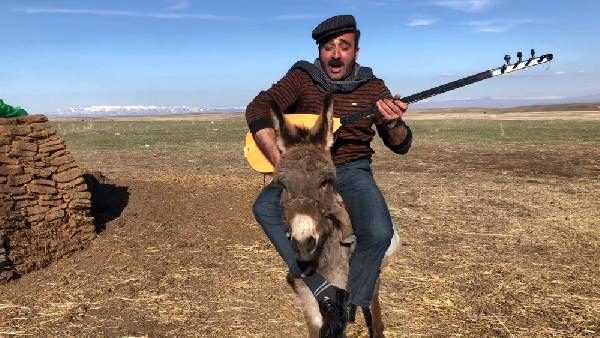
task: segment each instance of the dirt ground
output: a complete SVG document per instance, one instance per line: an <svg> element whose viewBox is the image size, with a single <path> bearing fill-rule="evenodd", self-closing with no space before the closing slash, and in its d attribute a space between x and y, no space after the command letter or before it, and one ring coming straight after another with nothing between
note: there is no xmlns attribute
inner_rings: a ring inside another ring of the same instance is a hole
<svg viewBox="0 0 600 338"><path fill-rule="evenodd" d="M391 156L378 144L373 166L380 186L386 196L403 244L398 256L382 273L382 303L387 336L600 336L600 149L593 144L485 146L469 143L446 144L438 141L416 142L406 157ZM82 168L103 172L109 196L124 202L98 210L102 231L88 248L0 287L0 336L35 335L262 337L304 337L305 325L293 294L285 282L286 268L251 215L251 204L264 183L264 177L250 172L240 157L225 165L208 166L218 154L209 155L183 151L129 152L71 150ZM361 319L349 328L349 337L367 336Z"/></svg>

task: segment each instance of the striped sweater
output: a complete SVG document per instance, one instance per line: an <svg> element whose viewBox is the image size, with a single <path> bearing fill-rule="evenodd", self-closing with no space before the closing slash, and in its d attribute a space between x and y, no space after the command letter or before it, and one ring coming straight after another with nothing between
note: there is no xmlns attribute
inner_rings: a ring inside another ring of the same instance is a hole
<svg viewBox="0 0 600 338"><path fill-rule="evenodd" d="M245 116L250 130L254 133L261 129L273 127L270 112L271 102L275 103L281 110L290 113L297 112L308 113L312 112L317 113L322 111L326 94L320 91L307 73L300 69L296 69L286 75L279 81L266 91L261 91L246 108ZM336 140L331 150L334 163L338 165L359 159L370 159L374 152L370 145L375 133L372 127L374 123L374 118L366 118L344 126L338 130ZM378 99L391 99L392 95L382 80L375 78L362 85L350 93L334 93L334 117L343 117L372 108ZM409 150L412 139L412 134L407 125L399 127L404 129L406 135L402 143L394 146L388 141L386 128L380 125L376 125L377 132L386 146L396 153L405 154Z"/></svg>

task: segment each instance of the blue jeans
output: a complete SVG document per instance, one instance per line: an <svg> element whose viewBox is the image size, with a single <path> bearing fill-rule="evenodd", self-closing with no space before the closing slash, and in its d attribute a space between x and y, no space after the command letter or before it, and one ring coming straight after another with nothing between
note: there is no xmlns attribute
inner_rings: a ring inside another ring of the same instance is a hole
<svg viewBox="0 0 600 338"><path fill-rule="evenodd" d="M347 163L336 167L337 176L336 187L342 197L350 217L357 240L356 247L350 261L350 270L347 288L353 304L366 307L370 306L376 281L379 275L382 260L394 234L392 220L386 202L373 177L369 161L365 159ZM279 184L271 183L262 190L252 208L256 219L288 266L291 272L298 278L301 274L301 270L296 260L294 251L286 235L287 227L284 223L283 209L280 205L280 196L282 188Z"/></svg>

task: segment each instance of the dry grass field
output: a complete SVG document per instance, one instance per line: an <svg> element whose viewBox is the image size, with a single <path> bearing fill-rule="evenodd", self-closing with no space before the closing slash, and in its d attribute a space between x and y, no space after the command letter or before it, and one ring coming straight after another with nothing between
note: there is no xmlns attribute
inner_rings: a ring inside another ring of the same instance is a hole
<svg viewBox="0 0 600 338"><path fill-rule="evenodd" d="M526 117L533 112L457 112L458 116L433 112L408 116L416 139L408 156L395 156L376 141L373 167L402 238L402 248L392 264L382 272L382 302L388 337L411 336L600 336L600 112L552 112ZM221 337L304 337L305 325L293 294L285 282L286 268L250 214L253 201L265 179L249 170L242 156L242 142L246 127L241 116L225 115L158 119L74 120L53 122L82 168L103 173L101 198L94 203L100 233L88 248L0 287L0 336L188 336ZM349 328L349 337L367 337L361 319Z"/></svg>

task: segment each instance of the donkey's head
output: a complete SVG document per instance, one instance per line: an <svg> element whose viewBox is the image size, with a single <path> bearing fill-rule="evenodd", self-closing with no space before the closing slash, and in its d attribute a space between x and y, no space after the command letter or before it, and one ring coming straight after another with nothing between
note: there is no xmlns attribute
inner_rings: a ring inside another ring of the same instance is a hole
<svg viewBox="0 0 600 338"><path fill-rule="evenodd" d="M333 231L336 224L330 219L330 211L335 201L335 167L331 159L330 148L333 143L332 123L333 107L332 95L328 95L323 109L315 125L311 129L293 126L285 121L282 114L274 106L272 114L277 137L278 145L282 153L281 159L277 166L274 178L283 188L281 201L291 236L292 245L299 261L310 261L314 260L322 245Z"/></svg>

